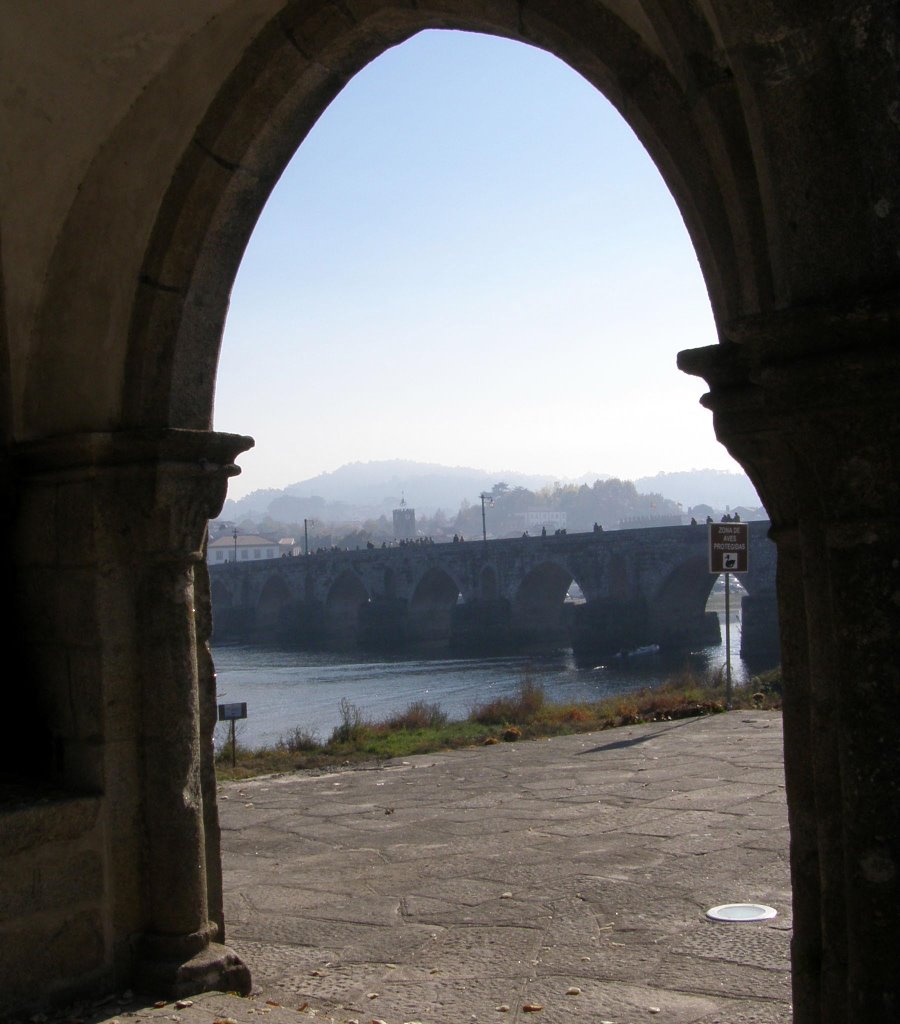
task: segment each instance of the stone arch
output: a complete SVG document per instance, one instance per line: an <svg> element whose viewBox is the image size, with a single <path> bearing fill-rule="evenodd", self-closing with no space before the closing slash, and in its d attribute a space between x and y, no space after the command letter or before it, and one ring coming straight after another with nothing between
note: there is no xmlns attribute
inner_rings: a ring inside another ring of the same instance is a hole
<svg viewBox="0 0 900 1024"><path fill-rule="evenodd" d="M220 575L216 575L211 582L211 598L213 606L218 613L218 609L230 609L234 603L234 597L232 588L223 581Z"/></svg>
<svg viewBox="0 0 900 1024"><path fill-rule="evenodd" d="M624 556L616 554L610 557L608 573L608 597L623 600L630 598L632 594L628 560Z"/></svg>
<svg viewBox="0 0 900 1024"><path fill-rule="evenodd" d="M718 643L720 639L719 619L715 612L706 613L707 600L717 577L709 571L708 559L701 554L684 560L672 567L661 583L649 604L650 614L649 635L662 647L668 649L686 649Z"/></svg>
<svg viewBox="0 0 900 1024"><path fill-rule="evenodd" d="M360 576L351 570L346 568L337 578L329 588L324 604L324 626L326 634L332 642L354 643L359 637L361 610L369 603L370 596Z"/></svg>
<svg viewBox="0 0 900 1024"><path fill-rule="evenodd" d="M290 588L283 576L279 573L275 573L266 580L260 590L256 606L256 632L271 636L278 634L285 625L286 614L293 600Z"/></svg>
<svg viewBox="0 0 900 1024"><path fill-rule="evenodd" d="M482 568L479 576L478 595L481 600L494 601L498 599L499 595L499 584L497 571L493 565L487 565Z"/></svg>
<svg viewBox="0 0 900 1024"><path fill-rule="evenodd" d="M460 591L459 584L444 570L431 566L417 581L412 591L408 607L409 635L417 640L445 642L450 639L452 627L453 614L458 602Z"/></svg>
<svg viewBox="0 0 900 1024"><path fill-rule="evenodd" d="M569 625L565 618L565 600L568 590L575 578L568 568L555 561L544 561L530 570L522 580L511 603L511 624L513 631L522 636L528 636L539 642L561 642L568 636Z"/></svg>
<svg viewBox="0 0 900 1024"><path fill-rule="evenodd" d="M456 28L496 34L539 46L570 64L617 106L650 153L681 210L701 263L715 310L721 319L758 305L771 292L763 251L764 233L755 190L745 188L753 173L748 143L727 102L698 119L655 36L660 27L675 37L680 27L650 24L644 17L631 24L601 6L572 13L565 4L530 13L513 0L499 0L488 8L463 0L450 4L419 4L414 8L386 0L367 5L363 18L348 18L336 8L330 11L325 32L299 3L262 29L212 101L183 156L162 203L142 267L132 315L124 406L142 419L199 428L208 426L217 355L228 293L250 234L275 181L316 119L349 78L387 48L427 28ZM583 45L586 18L592 38L590 50ZM718 89L728 91L733 84L722 80Z"/></svg>
<svg viewBox="0 0 900 1024"><path fill-rule="evenodd" d="M210 574L210 594L212 622L212 637L218 639L237 634L244 619L235 592L235 588L224 581L221 574L213 570Z"/></svg>

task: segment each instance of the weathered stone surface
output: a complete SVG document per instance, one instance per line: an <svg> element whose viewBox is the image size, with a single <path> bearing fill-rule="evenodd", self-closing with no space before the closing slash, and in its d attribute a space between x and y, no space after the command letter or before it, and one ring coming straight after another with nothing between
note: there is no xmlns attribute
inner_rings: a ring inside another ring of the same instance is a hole
<svg viewBox="0 0 900 1024"><path fill-rule="evenodd" d="M207 1024L215 1012L248 1024L263 1007L269 1024L310 1019L344 1023L349 1019L453 1024L473 1018L520 1020L526 1001L543 1005L534 1020L635 1021L655 1018L685 1022L785 1024L790 1020L791 895L779 715L735 713L683 723L413 757L378 770L276 777L223 786L225 904L233 946L253 968L255 989L251 999L224 1005L220 995L201 996L178 1014L184 1024ZM764 923L727 925L707 921L705 911L718 903L750 900L774 905L779 916ZM642 782L651 771L659 788L709 801L709 779L719 775L715 805L705 811L665 811L658 791ZM683 829L646 833L647 824L659 813L687 818ZM568 811L585 824L578 844L552 825ZM312 834L331 854L310 859L301 837ZM758 765L751 796L740 780L747 763ZM480 827L460 836L456 826L463 815ZM387 789L394 811L385 817L381 801ZM387 817L389 829L369 827ZM495 1008L509 1004L509 1018Z"/></svg>
<svg viewBox="0 0 900 1024"><path fill-rule="evenodd" d="M0 879L0 923L17 917L31 915L46 911L54 912L61 917L67 916L75 906L87 902L99 907L103 893L102 860L98 850L60 850L54 859L45 848L38 856L28 854L15 858L3 858Z"/></svg>
<svg viewBox="0 0 900 1024"><path fill-rule="evenodd" d="M87 983L110 985L113 979L108 969L101 913L99 909L66 914L51 913L0 924L0 991L3 995L4 1013L27 1001L33 1005L46 1004L48 998L66 991L66 987L83 986Z"/></svg>
<svg viewBox="0 0 900 1024"><path fill-rule="evenodd" d="M50 798L38 799L23 806L0 807L0 856L7 857L27 851L36 851L58 841L80 838L95 828L102 803L98 797L84 797L66 798L51 792Z"/></svg>

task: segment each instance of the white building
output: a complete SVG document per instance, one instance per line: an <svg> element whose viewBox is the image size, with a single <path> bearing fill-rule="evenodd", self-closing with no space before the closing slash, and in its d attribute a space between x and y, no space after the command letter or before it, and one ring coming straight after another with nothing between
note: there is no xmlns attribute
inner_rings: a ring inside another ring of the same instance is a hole
<svg viewBox="0 0 900 1024"><path fill-rule="evenodd" d="M566 529L566 512L545 508L531 508L524 513L525 529L530 533L538 532L544 527L549 534L559 529Z"/></svg>
<svg viewBox="0 0 900 1024"><path fill-rule="evenodd" d="M241 562L246 561L278 558L280 555L278 542L256 535L242 535L238 534L236 538L232 535L224 534L213 541L209 542L207 552L207 561L210 565L236 561Z"/></svg>

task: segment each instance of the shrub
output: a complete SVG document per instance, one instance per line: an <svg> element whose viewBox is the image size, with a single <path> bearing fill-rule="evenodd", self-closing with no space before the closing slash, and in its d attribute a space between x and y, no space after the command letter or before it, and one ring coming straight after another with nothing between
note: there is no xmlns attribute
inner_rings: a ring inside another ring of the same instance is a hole
<svg viewBox="0 0 900 1024"><path fill-rule="evenodd" d="M762 674L755 676L751 680L749 685L756 691L768 696L782 697L782 681L781 668L780 666Z"/></svg>
<svg viewBox="0 0 900 1024"><path fill-rule="evenodd" d="M449 720L448 714L442 710L439 704L422 701L417 701L412 703L403 711L396 714L387 720L387 724L391 730L404 730L413 731L444 728Z"/></svg>
<svg viewBox="0 0 900 1024"><path fill-rule="evenodd" d="M363 719L361 710L345 698L341 699L340 706L341 724L334 728L328 744L355 743L361 740L367 728L367 724Z"/></svg>
<svg viewBox="0 0 900 1024"><path fill-rule="evenodd" d="M526 675L522 681L516 694L508 697L499 697L486 703L475 705L470 714L470 720L485 725L527 724L535 719L544 708L545 694L543 687Z"/></svg>
<svg viewBox="0 0 900 1024"><path fill-rule="evenodd" d="M279 739L276 745L276 749L290 753L312 752L321 749L321 743L317 732L302 726L294 726Z"/></svg>

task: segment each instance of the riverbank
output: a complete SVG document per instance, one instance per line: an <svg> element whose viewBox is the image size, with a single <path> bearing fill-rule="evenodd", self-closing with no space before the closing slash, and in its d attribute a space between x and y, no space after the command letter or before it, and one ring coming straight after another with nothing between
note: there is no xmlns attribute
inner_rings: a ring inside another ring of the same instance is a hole
<svg viewBox="0 0 900 1024"><path fill-rule="evenodd" d="M259 775L304 770L326 770L445 750L604 730L627 725L675 720L719 713L727 709L724 679L720 670L702 676L686 671L658 685L600 701L567 703L547 701L543 687L525 675L516 694L497 698L475 705L466 719L452 721L439 704L417 700L382 722L367 721L357 706L344 699L340 706L340 723L325 741L301 726L289 727L275 745L258 747L224 744L217 754L217 773L220 780L244 779ZM781 708L781 670L774 670L733 689L732 706L738 709L776 710Z"/></svg>

